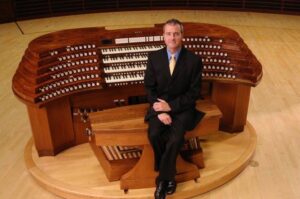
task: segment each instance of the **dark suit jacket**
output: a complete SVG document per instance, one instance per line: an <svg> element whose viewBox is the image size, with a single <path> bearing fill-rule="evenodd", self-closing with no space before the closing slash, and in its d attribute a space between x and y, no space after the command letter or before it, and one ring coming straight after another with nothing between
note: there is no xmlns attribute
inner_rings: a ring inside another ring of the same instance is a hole
<svg viewBox="0 0 300 199"><path fill-rule="evenodd" d="M202 71L203 66L200 58L183 47L182 46L172 77L169 68L169 62L166 47L157 51L149 53L147 66L144 79L148 102L149 102L151 106L148 111L145 117L146 122L152 117L156 117L159 113L153 110L152 105L159 98L163 99L168 102L171 108L171 112L169 112L172 118L176 117L181 120L186 130L192 130L205 114L195 109L195 104L200 95Z"/></svg>

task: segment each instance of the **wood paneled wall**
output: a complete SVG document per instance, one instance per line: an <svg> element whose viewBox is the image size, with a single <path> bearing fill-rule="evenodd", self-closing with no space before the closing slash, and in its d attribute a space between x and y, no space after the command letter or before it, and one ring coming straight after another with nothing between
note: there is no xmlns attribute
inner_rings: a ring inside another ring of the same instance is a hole
<svg viewBox="0 0 300 199"><path fill-rule="evenodd" d="M47 17L74 14L97 12L99 12L133 10L145 10L168 9L194 9L224 10L252 11L259 12L266 12L290 14L300 15L300 0L178 0L174 1L164 0L107 0L103 1L95 0L23 0L0 0L0 23L9 21Z"/></svg>

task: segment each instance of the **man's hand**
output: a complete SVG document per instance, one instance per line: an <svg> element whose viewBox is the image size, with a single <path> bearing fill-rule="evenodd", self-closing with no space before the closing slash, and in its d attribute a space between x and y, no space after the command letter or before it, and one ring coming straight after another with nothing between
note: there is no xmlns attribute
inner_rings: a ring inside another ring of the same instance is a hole
<svg viewBox="0 0 300 199"><path fill-rule="evenodd" d="M165 112L169 112L171 109L169 105L165 100L161 99L158 98L158 100L157 98L158 102L155 102L153 105L153 109L156 111Z"/></svg>
<svg viewBox="0 0 300 199"><path fill-rule="evenodd" d="M158 118L162 123L166 125L170 125L172 123L172 119L169 114L165 113L160 113L162 114L158 114Z"/></svg>

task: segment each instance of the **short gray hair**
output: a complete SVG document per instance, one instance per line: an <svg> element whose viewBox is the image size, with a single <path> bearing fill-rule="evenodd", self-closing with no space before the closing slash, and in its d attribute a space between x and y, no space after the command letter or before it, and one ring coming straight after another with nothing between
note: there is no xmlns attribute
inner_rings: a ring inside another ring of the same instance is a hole
<svg viewBox="0 0 300 199"><path fill-rule="evenodd" d="M183 33L184 29L183 28L183 24L178 20L173 18L168 20L167 20L164 25L163 28L163 32L164 30L166 25L179 25L180 28L180 32Z"/></svg>

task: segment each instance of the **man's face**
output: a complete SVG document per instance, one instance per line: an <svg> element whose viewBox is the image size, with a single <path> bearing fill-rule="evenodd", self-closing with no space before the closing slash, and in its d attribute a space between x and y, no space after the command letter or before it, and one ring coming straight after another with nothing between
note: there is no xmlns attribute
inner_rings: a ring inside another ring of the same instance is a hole
<svg viewBox="0 0 300 199"><path fill-rule="evenodd" d="M178 25L172 25L166 24L164 28L164 32L163 37L164 35L164 41L167 47L171 52L171 53L175 53L181 46L182 44L183 35L180 30L180 26Z"/></svg>

